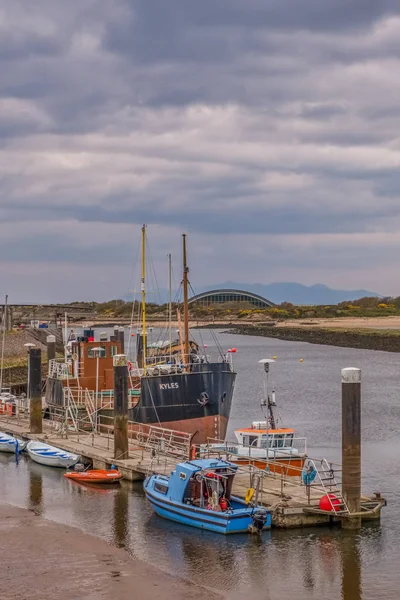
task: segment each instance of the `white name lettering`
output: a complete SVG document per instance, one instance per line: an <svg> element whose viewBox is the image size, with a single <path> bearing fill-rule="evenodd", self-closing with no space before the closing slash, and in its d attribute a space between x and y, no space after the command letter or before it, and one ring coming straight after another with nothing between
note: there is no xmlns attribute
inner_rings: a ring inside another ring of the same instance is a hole
<svg viewBox="0 0 400 600"><path fill-rule="evenodd" d="M163 390L174 389L179 388L179 384L176 382L173 383L159 384L160 385L160 389Z"/></svg>

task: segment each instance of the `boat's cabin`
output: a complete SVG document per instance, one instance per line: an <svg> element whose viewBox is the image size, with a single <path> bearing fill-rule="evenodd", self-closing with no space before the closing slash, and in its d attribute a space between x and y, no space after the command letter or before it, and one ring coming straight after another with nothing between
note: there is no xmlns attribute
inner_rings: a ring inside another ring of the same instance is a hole
<svg viewBox="0 0 400 600"><path fill-rule="evenodd" d="M267 429L267 421L256 421L252 423L251 428L245 428L236 430L235 433L236 438L239 444L245 447L249 447L267 449L292 448L294 443L294 430L290 428Z"/></svg>
<svg viewBox="0 0 400 600"><path fill-rule="evenodd" d="M154 491L163 494L171 500L177 502L195 506L206 509L224 511L233 506L231 495L233 480L237 470L238 466L223 460L203 459L205 460L194 460L187 463L180 463L168 478L158 477L154 484Z"/></svg>

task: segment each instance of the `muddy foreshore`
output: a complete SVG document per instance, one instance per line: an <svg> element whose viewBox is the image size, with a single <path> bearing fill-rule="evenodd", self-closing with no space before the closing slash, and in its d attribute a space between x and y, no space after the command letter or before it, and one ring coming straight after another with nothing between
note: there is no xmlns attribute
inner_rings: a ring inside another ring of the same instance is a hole
<svg viewBox="0 0 400 600"><path fill-rule="evenodd" d="M301 341L315 344L364 349L376 350L390 352L400 352L400 331L396 330L350 329L341 329L296 327L285 327L255 324L236 324L229 328L225 333L229 333L245 335L260 336L293 341Z"/></svg>
<svg viewBox="0 0 400 600"><path fill-rule="evenodd" d="M0 532L10 551L3 553L0 582L0 600L77 600L82 598L97 600L103 599L124 600L128 598L144 600L199 600L205 598L216 600L222 596L208 589L165 573L140 560L131 557L125 550L114 547L100 539L82 532L81 530L47 520L28 510L0 503Z"/></svg>

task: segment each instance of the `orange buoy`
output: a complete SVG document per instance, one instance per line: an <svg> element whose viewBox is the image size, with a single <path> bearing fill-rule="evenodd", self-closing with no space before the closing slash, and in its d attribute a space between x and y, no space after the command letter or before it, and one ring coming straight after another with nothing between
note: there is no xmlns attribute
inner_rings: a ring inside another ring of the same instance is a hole
<svg viewBox="0 0 400 600"><path fill-rule="evenodd" d="M228 506L228 503L226 499L225 498L221 498L219 503L221 510L222 511L223 511L227 510Z"/></svg>
<svg viewBox="0 0 400 600"><path fill-rule="evenodd" d="M80 472L71 471L64 474L64 478L65 477L74 481L80 482L91 483L113 483L117 482L122 478L122 474L117 470L113 469L109 470L104 470L100 469L98 470L91 470Z"/></svg>
<svg viewBox="0 0 400 600"><path fill-rule="evenodd" d="M193 445L191 447L191 452L190 456L191 460L195 460L196 458L196 447L197 446Z"/></svg>

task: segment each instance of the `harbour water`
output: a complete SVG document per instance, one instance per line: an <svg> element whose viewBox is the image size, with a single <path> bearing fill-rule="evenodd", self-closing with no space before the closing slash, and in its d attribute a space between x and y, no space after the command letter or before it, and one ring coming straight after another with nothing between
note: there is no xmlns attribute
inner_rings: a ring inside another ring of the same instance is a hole
<svg viewBox="0 0 400 600"><path fill-rule="evenodd" d="M365 526L358 533L346 532L336 528L268 532L261 539L245 536L224 537L174 524L156 517L144 497L141 485L133 486L125 482L118 488L100 489L80 486L64 479L61 471L32 464L22 457L16 466L14 456L0 455L0 484L1 500L32 510L46 518L74 526L126 549L134 557L140 558L164 570L224 592L227 598L234 600L247 596L259 600L314 599L374 600L379 597L389 600L397 600L400 577L398 566L400 559L399 479L400 447L398 440L400 425L400 357L396 354L312 345L265 338L225 335L219 337L225 348L236 347L235 364L238 374L229 430L261 417L259 406L263 373L257 360L276 355L278 360L271 370L271 383L275 384L279 409L285 425L294 427L298 436L307 435L309 455L322 456L340 462L340 431L341 367L355 366L362 368L363 488L365 492L379 491L388 499L388 506L383 510L381 523ZM212 334L202 330L201 337L211 353L214 344Z"/></svg>

